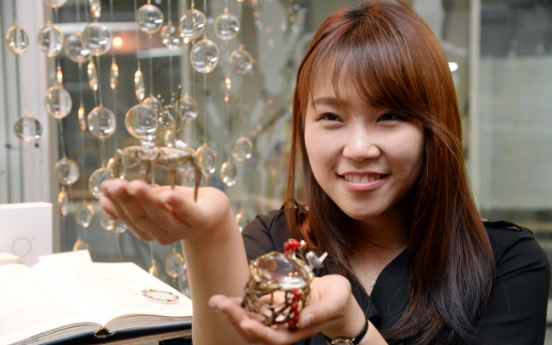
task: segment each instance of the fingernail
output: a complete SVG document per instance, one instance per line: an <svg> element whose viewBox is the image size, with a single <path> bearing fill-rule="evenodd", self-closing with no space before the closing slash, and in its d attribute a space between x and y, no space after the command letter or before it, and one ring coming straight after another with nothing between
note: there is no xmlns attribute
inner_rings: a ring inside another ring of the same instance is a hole
<svg viewBox="0 0 552 345"><path fill-rule="evenodd" d="M314 316L311 314L306 314L308 315L304 315L304 316L300 322L299 327L303 328L306 327L310 326L313 322L314 320Z"/></svg>

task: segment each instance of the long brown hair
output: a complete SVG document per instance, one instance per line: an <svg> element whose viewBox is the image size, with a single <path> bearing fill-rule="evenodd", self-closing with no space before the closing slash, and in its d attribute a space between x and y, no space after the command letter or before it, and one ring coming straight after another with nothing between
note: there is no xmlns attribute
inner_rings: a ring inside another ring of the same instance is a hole
<svg viewBox="0 0 552 345"><path fill-rule="evenodd" d="M382 333L389 342L415 338L415 344L452 344L471 339L476 333L473 324L480 317L491 298L495 273L494 262L489 240L470 193L464 165L461 137L461 126L454 86L446 57L438 41L424 21L406 5L381 1L369 1L354 9L345 9L335 12L324 22L315 35L299 68L293 103L293 121L287 197L292 200L298 192L309 209L305 222L300 223L293 209L286 209L286 216L293 236L302 236L316 252L327 251L338 269L346 276L353 274L348 260L353 254L354 242L360 235L351 230L351 220L337 207L316 182L306 153L304 133L304 121L307 105L311 100L317 69L323 67L332 71L334 87L337 93L340 73L348 73L347 78L373 106L392 110L405 115L421 124L424 132L424 157L422 172L418 183L408 196L412 199L412 216L408 244L408 259L410 274L409 303L405 313L393 328ZM296 167L302 168L304 183L301 191L295 191Z"/></svg>

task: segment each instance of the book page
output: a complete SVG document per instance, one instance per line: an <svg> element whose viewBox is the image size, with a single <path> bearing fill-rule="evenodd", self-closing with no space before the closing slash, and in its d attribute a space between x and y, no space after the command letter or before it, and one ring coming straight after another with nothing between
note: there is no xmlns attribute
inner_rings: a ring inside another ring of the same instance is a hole
<svg viewBox="0 0 552 345"><path fill-rule="evenodd" d="M10 344L30 338L35 339L27 343L43 343L45 339L40 338L55 329L68 328L67 325L73 325L81 323L86 324L90 320L79 313L55 293L49 285L42 280L26 266L9 264L0 266L0 309L0 344ZM92 326L88 323L87 329L78 331L74 334L93 331L98 325Z"/></svg>
<svg viewBox="0 0 552 345"><path fill-rule="evenodd" d="M133 263L96 263L68 262L61 260L50 260L38 263L33 269L46 280L56 284L67 286L63 289L69 293L65 297L72 299L79 309L85 311L99 323L105 325L111 320L126 315L156 315L156 320L162 320L162 324L176 324L191 321L192 307L189 299L168 285L153 277ZM175 304L162 304L153 302L147 299L142 295L142 291L149 288L170 291L180 297L180 301Z"/></svg>

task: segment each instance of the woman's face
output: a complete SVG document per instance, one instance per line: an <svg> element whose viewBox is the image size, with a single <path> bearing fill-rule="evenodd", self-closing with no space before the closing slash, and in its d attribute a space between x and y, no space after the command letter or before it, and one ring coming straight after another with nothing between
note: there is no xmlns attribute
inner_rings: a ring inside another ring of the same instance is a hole
<svg viewBox="0 0 552 345"><path fill-rule="evenodd" d="M312 102L308 106L305 121L305 141L308 157L314 176L321 187L343 212L353 219L363 222L389 219L389 217L406 216L398 205L420 178L422 168L424 139L422 127L416 122L388 109L377 109L365 102L348 80L341 78L339 85L340 104L336 96L330 77L319 71L314 87Z"/></svg>

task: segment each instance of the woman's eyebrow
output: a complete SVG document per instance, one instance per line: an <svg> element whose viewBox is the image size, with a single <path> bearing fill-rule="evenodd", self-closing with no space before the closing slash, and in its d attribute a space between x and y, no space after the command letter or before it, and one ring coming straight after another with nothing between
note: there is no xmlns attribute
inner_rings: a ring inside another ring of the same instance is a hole
<svg viewBox="0 0 552 345"><path fill-rule="evenodd" d="M333 97L320 97L315 99L313 103L315 106L318 105L325 105L330 106L341 107L345 105L346 101L339 101L337 98Z"/></svg>

